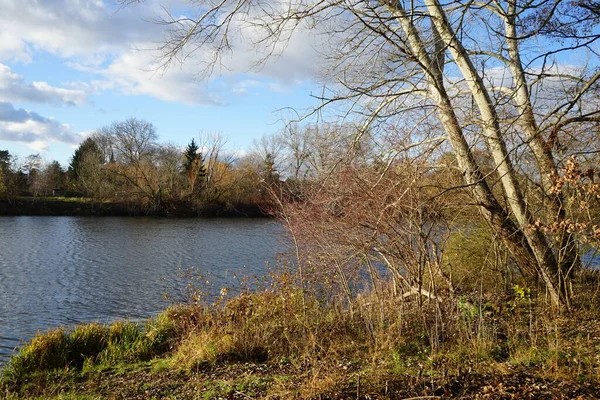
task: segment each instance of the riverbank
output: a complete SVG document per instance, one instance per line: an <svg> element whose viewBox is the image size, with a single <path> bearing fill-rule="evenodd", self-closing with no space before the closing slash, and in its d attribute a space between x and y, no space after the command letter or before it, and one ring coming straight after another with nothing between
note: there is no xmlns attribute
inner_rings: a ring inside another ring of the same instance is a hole
<svg viewBox="0 0 600 400"><path fill-rule="evenodd" d="M349 307L323 301L294 289L277 289L218 301L212 306L192 305L174 306L143 324L120 322L107 326L95 324L83 325L70 330L58 330L37 336L3 369L0 392L7 399L262 399L374 399L398 399L422 396L429 398L484 398L589 399L600 398L600 317L595 297L580 296L572 313L563 317L551 314L542 300L515 297L477 303L465 296L455 299L448 296L435 303L412 297L363 297Z"/></svg>
<svg viewBox="0 0 600 400"><path fill-rule="evenodd" d="M122 201L110 201L98 202L88 198L70 197L20 197L10 202L0 199L0 216L146 216L150 215L174 217L249 217L253 218L270 217L256 204L225 204L217 203L197 206L184 202L172 202L164 205L160 210L156 212L145 209L138 204Z"/></svg>

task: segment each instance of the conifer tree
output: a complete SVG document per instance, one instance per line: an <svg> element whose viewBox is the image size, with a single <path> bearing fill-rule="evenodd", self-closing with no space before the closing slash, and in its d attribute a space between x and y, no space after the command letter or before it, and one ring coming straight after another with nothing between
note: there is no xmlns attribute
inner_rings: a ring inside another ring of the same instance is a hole
<svg viewBox="0 0 600 400"><path fill-rule="evenodd" d="M184 169L188 178L190 193L197 191L198 185L197 185L206 175L206 167L204 164L204 160L197 144L193 138L190 143L186 147L184 154Z"/></svg>

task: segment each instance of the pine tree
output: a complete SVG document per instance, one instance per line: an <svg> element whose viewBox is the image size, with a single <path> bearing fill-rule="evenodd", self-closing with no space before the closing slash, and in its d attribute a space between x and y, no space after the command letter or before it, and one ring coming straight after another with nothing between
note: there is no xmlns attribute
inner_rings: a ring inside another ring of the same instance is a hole
<svg viewBox="0 0 600 400"><path fill-rule="evenodd" d="M270 185L279 181L279 174L275 167L275 158L272 153L267 153L264 162L264 179L266 183Z"/></svg>
<svg viewBox="0 0 600 400"><path fill-rule="evenodd" d="M0 150L0 198L5 198L7 190L6 183L8 179L9 170L10 164L10 160L11 156L7 150Z"/></svg>
<svg viewBox="0 0 600 400"><path fill-rule="evenodd" d="M7 193L5 184L4 173L2 168L0 168L0 199L4 199L6 197L6 193Z"/></svg>
<svg viewBox="0 0 600 400"><path fill-rule="evenodd" d="M194 161L195 161L198 156L198 154L199 146L196 144L195 139L192 139L190 143L187 146L184 153L184 168L186 172L190 171L190 169L192 169Z"/></svg>
<svg viewBox="0 0 600 400"><path fill-rule="evenodd" d="M184 151L184 169L187 175L189 184L190 192L193 193L197 189L199 181L206 176L206 167L204 164L204 160L197 144L193 138Z"/></svg>

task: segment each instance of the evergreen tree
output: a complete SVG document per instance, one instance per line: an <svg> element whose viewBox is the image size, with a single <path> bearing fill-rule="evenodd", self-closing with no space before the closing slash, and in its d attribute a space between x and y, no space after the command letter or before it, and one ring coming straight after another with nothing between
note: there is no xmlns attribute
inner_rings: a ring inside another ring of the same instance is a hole
<svg viewBox="0 0 600 400"><path fill-rule="evenodd" d="M49 190L60 188L64 188L64 171L62 167L58 161L54 161L49 164L46 168L44 172L45 176L46 184Z"/></svg>
<svg viewBox="0 0 600 400"><path fill-rule="evenodd" d="M7 197L9 193L9 186L11 179L11 175L12 171L10 170L11 158L9 151L5 150L0 150L0 199L3 199Z"/></svg>
<svg viewBox="0 0 600 400"><path fill-rule="evenodd" d="M5 182L3 169L1 167L0 169L0 199L4 199L6 196L7 190L6 192L6 187Z"/></svg>
<svg viewBox="0 0 600 400"><path fill-rule="evenodd" d="M191 140L191 141L186 147L184 154L184 168L186 172L192 169L193 164L197 157L198 157L198 153L199 147L196 143L194 139Z"/></svg>
<svg viewBox="0 0 600 400"><path fill-rule="evenodd" d="M71 160L68 171L71 180L74 184L76 190L92 197L97 190L99 182L102 180L100 172L102 170L105 159L104 154L96 142L91 138L86 138L76 150Z"/></svg>
<svg viewBox="0 0 600 400"><path fill-rule="evenodd" d="M264 169L263 173L265 182L270 185L279 181L280 176L276 169L275 164L275 156L271 153L267 153L265 158L263 167Z"/></svg>
<svg viewBox="0 0 600 400"><path fill-rule="evenodd" d="M69 167L69 173L74 180L77 180L80 176L83 163L84 159L88 157L93 157L94 161L98 160L98 164L102 164L104 158L102 152L99 147L96 143L92 138L88 138L84 140L76 150L71 160Z"/></svg>
<svg viewBox="0 0 600 400"><path fill-rule="evenodd" d="M199 181L206 176L206 167L204 164L204 160L197 144L193 138L190 143L186 147L184 154L184 169L187 175L188 179L190 192L192 193L197 190Z"/></svg>
<svg viewBox="0 0 600 400"><path fill-rule="evenodd" d="M0 150L0 169L4 172L8 171L10 165L11 157L9 151L5 150Z"/></svg>

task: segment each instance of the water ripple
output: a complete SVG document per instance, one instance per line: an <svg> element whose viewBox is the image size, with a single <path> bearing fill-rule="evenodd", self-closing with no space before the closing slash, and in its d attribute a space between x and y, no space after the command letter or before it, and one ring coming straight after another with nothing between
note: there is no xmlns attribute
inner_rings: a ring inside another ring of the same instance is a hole
<svg viewBox="0 0 600 400"><path fill-rule="evenodd" d="M234 275L265 275L265 263L273 264L278 251L284 250L280 240L283 233L281 227L271 221L234 219L221 220L129 218L33 217L0 217L0 361L1 365L19 344L35 335L38 331L90 321L109 322L119 318L143 319L158 312L169 304L163 299L166 292L173 298L185 298L188 284L193 283L209 295L216 295L222 286L234 287L238 282ZM181 277L182 272L191 268L195 279Z"/></svg>

